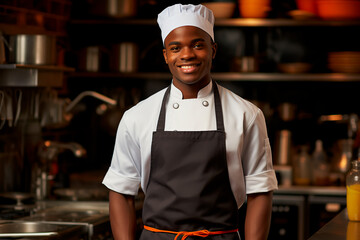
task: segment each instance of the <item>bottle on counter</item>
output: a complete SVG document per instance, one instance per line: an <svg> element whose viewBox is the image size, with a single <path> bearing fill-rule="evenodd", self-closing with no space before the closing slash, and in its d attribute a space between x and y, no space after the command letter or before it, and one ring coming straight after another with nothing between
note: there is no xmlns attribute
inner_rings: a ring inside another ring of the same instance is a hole
<svg viewBox="0 0 360 240"><path fill-rule="evenodd" d="M329 181L330 166L329 165L327 161L327 155L324 150L323 148L323 144L322 140L317 140L315 143L315 149L312 155L311 164L311 170L312 168L311 177L311 181L313 185L320 186L324 186L328 185Z"/></svg>
<svg viewBox="0 0 360 240"><path fill-rule="evenodd" d="M350 221L360 221L360 160L358 159L359 160L352 161L352 167L348 173L346 177L346 188L347 192L346 196L347 200L347 206L348 216Z"/></svg>
<svg viewBox="0 0 360 240"><path fill-rule="evenodd" d="M308 153L307 146L300 146L300 151L295 158L293 172L294 170L294 181L295 185L304 185L302 186L310 185L311 181L311 168L310 163L311 165L310 157Z"/></svg>

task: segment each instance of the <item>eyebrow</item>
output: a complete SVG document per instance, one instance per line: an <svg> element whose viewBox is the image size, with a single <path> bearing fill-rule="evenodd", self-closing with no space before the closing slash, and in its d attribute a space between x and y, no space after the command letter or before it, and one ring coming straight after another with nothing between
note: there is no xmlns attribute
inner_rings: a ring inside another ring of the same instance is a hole
<svg viewBox="0 0 360 240"><path fill-rule="evenodd" d="M173 45L179 45L182 43L178 41L172 41L174 42L170 42L168 45L168 46ZM201 41L205 41L205 39L201 38L196 38L198 39L194 39L190 42L193 43Z"/></svg>

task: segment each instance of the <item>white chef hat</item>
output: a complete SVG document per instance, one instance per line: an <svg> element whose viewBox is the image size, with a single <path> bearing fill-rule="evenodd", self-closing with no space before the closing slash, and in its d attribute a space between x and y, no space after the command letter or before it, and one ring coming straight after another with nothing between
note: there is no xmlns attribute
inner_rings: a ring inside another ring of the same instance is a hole
<svg viewBox="0 0 360 240"><path fill-rule="evenodd" d="M186 26L194 26L199 28L203 30L209 34L214 42L214 32L213 28L215 19L212 11L201 4L197 5L187 4L189 5L175 4L164 9L158 16L157 21L161 30L162 39L163 43L168 34L173 30L179 27Z"/></svg>

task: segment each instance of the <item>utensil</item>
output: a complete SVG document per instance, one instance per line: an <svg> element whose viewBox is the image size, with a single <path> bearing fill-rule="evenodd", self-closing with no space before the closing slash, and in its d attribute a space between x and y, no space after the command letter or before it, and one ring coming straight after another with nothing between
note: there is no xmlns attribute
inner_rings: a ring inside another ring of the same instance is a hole
<svg viewBox="0 0 360 240"><path fill-rule="evenodd" d="M19 34L17 35L10 35L9 45L11 49L9 52L9 63L37 65L56 65L56 38L53 36L37 34L32 35L24 34Z"/></svg>

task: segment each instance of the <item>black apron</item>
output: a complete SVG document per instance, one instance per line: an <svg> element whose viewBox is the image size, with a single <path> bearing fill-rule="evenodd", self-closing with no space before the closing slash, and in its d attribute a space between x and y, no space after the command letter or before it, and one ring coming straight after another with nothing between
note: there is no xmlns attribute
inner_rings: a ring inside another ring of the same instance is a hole
<svg viewBox="0 0 360 240"><path fill-rule="evenodd" d="M153 132L153 136L151 152L151 166L150 175L143 207L143 220L145 227L157 229L161 232L143 230L140 240L174 239L177 232L190 232L205 230L212 232L225 231L221 234L199 236L190 236L186 239L214 239L239 240L239 236L236 230L238 226L238 211L237 204L232 192L229 179L226 157L225 135L221 103L217 86L213 81L213 87L217 129L212 131L164 131L165 126L166 104L169 97L170 85L164 95L156 132ZM177 234L184 237L185 233ZM170 231L175 233L166 233Z"/></svg>

